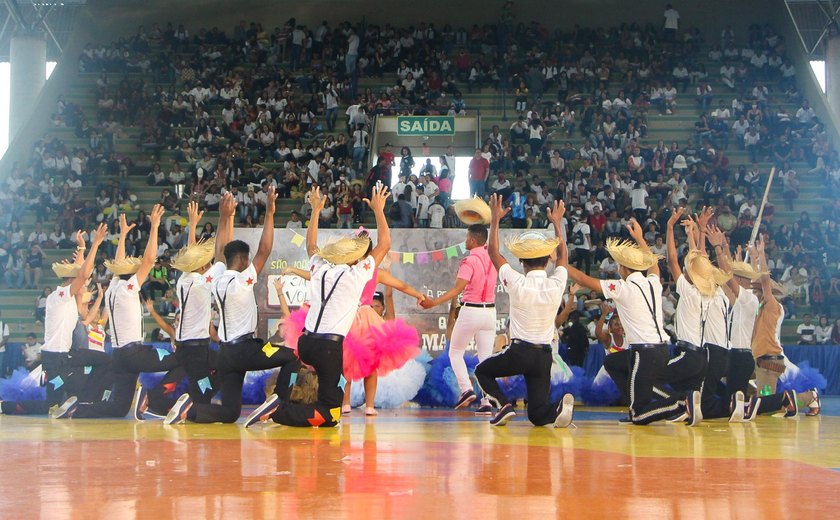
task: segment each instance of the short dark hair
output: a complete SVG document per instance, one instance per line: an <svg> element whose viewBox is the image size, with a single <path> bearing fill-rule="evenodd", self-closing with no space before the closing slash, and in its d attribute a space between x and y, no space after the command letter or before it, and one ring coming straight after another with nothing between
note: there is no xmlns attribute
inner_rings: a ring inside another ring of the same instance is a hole
<svg viewBox="0 0 840 520"><path fill-rule="evenodd" d="M226 264L229 265L235 262L240 257L244 256L246 261L250 253L250 247L246 242L239 240L233 240L224 246L224 253Z"/></svg>
<svg viewBox="0 0 840 520"><path fill-rule="evenodd" d="M380 292L376 292L373 297L373 300L378 301L383 305L384 305L384 295Z"/></svg>
<svg viewBox="0 0 840 520"><path fill-rule="evenodd" d="M480 245L484 245L487 241L488 237L488 231L486 226L482 224L474 224L467 227L468 234L474 238Z"/></svg>
<svg viewBox="0 0 840 520"><path fill-rule="evenodd" d="M526 267L531 268L543 269L546 267L550 257L548 255L543 257L536 258L530 259L520 259L521 263Z"/></svg>

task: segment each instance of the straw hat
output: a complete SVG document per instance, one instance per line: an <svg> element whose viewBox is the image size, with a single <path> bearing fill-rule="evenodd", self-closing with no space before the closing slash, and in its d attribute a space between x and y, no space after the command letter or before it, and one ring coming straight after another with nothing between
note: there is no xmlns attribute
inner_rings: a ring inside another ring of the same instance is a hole
<svg viewBox="0 0 840 520"><path fill-rule="evenodd" d="M81 266L73 263L61 263L57 262L52 264L52 269L56 276L60 278L75 278L81 271Z"/></svg>
<svg viewBox="0 0 840 520"><path fill-rule="evenodd" d="M757 280L762 274L755 270L749 263L745 262L737 261L732 261L731 269L734 275L739 277L746 278L752 281Z"/></svg>
<svg viewBox="0 0 840 520"><path fill-rule="evenodd" d="M171 261L171 267L184 273L193 272L213 261L215 253L215 237L207 240L200 241L192 245L184 246Z"/></svg>
<svg viewBox="0 0 840 520"><path fill-rule="evenodd" d="M675 158L673 164L673 168L677 170L684 170L688 168L686 158L682 154L678 154Z"/></svg>
<svg viewBox="0 0 840 520"><path fill-rule="evenodd" d="M84 291L83 295L82 296L82 303L89 303L93 298L93 293L89 291Z"/></svg>
<svg viewBox="0 0 840 520"><path fill-rule="evenodd" d="M489 205L482 199L476 197L474 198L457 201L454 206L456 214L463 223L467 225L480 224L489 224L491 219L491 211Z"/></svg>
<svg viewBox="0 0 840 520"><path fill-rule="evenodd" d="M334 265L349 264L362 258L366 253L371 243L370 239L367 235L359 236L354 235L349 237L343 237L325 245L317 254L326 261Z"/></svg>
<svg viewBox="0 0 840 520"><path fill-rule="evenodd" d="M118 276L133 274L137 272L142 262L142 259L137 257L127 257L122 260L116 261L105 261L104 264L109 271Z"/></svg>
<svg viewBox="0 0 840 520"><path fill-rule="evenodd" d="M702 295L707 297L714 296L718 286L725 284L732 275L724 272L713 265L706 255L696 249L689 252L685 259L685 269L692 283Z"/></svg>
<svg viewBox="0 0 840 520"><path fill-rule="evenodd" d="M547 257L556 249L560 241L556 238L547 239L542 233L532 231L524 233L516 237L510 238L505 243L506 248L516 257L520 259L533 259Z"/></svg>
<svg viewBox="0 0 840 520"><path fill-rule="evenodd" d="M607 240L606 248L611 257L620 265L633 270L640 271L645 271L658 263L662 256L649 252L643 251L633 242L612 238Z"/></svg>

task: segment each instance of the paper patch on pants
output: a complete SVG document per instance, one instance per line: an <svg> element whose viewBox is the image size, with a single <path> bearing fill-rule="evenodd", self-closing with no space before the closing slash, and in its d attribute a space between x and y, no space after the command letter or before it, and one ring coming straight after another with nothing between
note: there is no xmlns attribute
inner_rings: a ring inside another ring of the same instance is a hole
<svg viewBox="0 0 840 520"><path fill-rule="evenodd" d="M266 343L262 348L262 351L265 355L268 358L272 357L275 353L279 351L281 349L278 347L276 347L270 343Z"/></svg>

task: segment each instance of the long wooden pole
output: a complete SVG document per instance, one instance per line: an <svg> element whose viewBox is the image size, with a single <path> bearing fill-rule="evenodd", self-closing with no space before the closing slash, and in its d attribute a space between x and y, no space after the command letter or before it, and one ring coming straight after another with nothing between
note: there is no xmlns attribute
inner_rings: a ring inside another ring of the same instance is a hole
<svg viewBox="0 0 840 520"><path fill-rule="evenodd" d="M757 237L765 207L768 201L770 189L775 175L776 168L774 166L771 170L765 189L762 201L754 224L749 243L749 245L753 245Z"/></svg>

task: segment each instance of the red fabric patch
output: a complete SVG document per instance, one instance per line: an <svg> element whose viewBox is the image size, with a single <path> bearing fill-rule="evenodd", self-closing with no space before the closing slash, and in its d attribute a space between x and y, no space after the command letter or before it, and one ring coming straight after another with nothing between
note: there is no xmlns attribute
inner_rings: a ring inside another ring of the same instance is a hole
<svg viewBox="0 0 840 520"><path fill-rule="evenodd" d="M312 425L310 426L316 427L326 422L322 415L316 410L314 410L314 414L313 417L308 419L308 422Z"/></svg>

